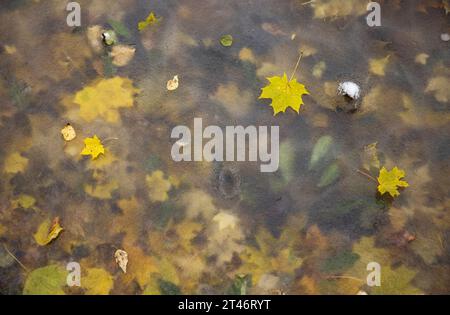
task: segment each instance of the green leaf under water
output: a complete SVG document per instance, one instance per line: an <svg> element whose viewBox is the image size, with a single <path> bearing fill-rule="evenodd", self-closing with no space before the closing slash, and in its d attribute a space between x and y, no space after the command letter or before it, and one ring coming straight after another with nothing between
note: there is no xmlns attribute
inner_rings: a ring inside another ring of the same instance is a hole
<svg viewBox="0 0 450 315"><path fill-rule="evenodd" d="M327 135L320 137L317 141L313 149L310 160L309 164L309 168L310 170L315 168L327 155L332 147L333 139L331 136Z"/></svg>
<svg viewBox="0 0 450 315"><path fill-rule="evenodd" d="M33 270L28 276L25 282L23 293L25 295L65 295L63 288L66 284L67 272L64 268L60 266L55 264Z"/></svg>
<svg viewBox="0 0 450 315"><path fill-rule="evenodd" d="M292 179L294 175L295 157L295 148L293 144L290 140L288 140L281 143L279 151L279 163L280 171L284 181L287 183Z"/></svg>
<svg viewBox="0 0 450 315"><path fill-rule="evenodd" d="M335 162L327 167L322 174L322 175L317 186L320 187L325 187L333 183L339 178L340 174L340 170L338 164Z"/></svg>

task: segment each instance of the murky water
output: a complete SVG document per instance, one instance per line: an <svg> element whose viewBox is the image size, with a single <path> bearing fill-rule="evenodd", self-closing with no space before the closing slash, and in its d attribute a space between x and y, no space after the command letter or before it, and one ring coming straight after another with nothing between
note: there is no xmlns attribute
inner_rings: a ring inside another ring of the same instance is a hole
<svg viewBox="0 0 450 315"><path fill-rule="evenodd" d="M381 1L381 27L366 25L366 1L214 1L81 1L81 27L68 27L66 21L65 1L10 1L0 3L0 169L0 294L177 294L231 293L280 294L355 294L361 290L373 294L433 294L450 292L449 133L449 42L441 39L441 34L450 33L448 7L443 1ZM274 173L261 173L257 162L173 162L171 131L177 124L192 127L195 117L202 118L204 126L280 126L280 169ZM269 99L258 99L267 77L292 73L300 52L304 52L294 77L308 89L299 115L290 109L273 117ZM397 167L405 171L404 179L410 184L394 198L377 192L379 168ZM106 151L95 160L81 155L84 139L95 135L101 139ZM361 87L361 96L356 102L336 93L338 82L353 81ZM81 287L66 285L66 264L77 261L81 267ZM366 285L367 264L373 260L381 265L381 287ZM113 257L118 248L128 252L127 273L121 270ZM102 31L115 30L119 42L108 48L101 41ZM64 142L60 130L69 122L78 134L73 141ZM153 11L159 21L139 32L137 25ZM64 230L53 239L45 241L56 217ZM179 88L167 91L166 82L179 74ZM225 34L233 35L232 47L223 47L219 40ZM322 152L316 162L312 162L313 151ZM376 153L366 148L376 142Z"/></svg>

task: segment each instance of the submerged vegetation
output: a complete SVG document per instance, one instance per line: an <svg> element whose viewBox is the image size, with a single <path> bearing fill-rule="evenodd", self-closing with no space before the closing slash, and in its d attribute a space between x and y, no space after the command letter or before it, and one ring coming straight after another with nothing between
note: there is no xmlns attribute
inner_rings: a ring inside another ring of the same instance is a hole
<svg viewBox="0 0 450 315"><path fill-rule="evenodd" d="M364 20L367 2L358 0L272 1L160 1L118 0L105 7L103 0L79 1L84 15L81 27L67 27L60 1L10 1L0 5L0 47L0 294L400 294L427 294L450 293L449 130L450 71L448 43L441 34L448 32L448 1L383 1L382 27L369 28ZM177 125L190 126L197 116L208 125L280 125L279 171L262 174L256 162L174 162L171 157L170 131ZM77 261L81 267L81 286L68 286L66 265ZM381 265L381 286L368 287L366 280L370 261Z"/></svg>

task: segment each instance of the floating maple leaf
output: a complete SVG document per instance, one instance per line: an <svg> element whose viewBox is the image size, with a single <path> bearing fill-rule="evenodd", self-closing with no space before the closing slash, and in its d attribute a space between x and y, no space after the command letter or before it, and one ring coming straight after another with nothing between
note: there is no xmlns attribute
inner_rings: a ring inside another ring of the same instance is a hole
<svg viewBox="0 0 450 315"><path fill-rule="evenodd" d="M401 180L405 175L404 171L395 167L390 171L386 171L388 170L384 167L381 168L378 178L378 191L382 194L388 192L392 197L399 196L398 187L407 187L410 185L405 181Z"/></svg>
<svg viewBox="0 0 450 315"><path fill-rule="evenodd" d="M285 112L288 107L290 107L298 113L299 113L300 107L303 104L302 95L309 94L304 85L297 82L296 78L289 81L285 72L282 77L278 76L267 78L270 84L263 88L259 99L266 98L271 98L272 100L271 106L273 107L274 112L274 116L280 112Z"/></svg>
<svg viewBox="0 0 450 315"><path fill-rule="evenodd" d="M100 154L104 154L105 150L103 145L100 140L95 134L92 138L84 138L85 148L82 150L81 155L91 155L92 159L93 159L97 158Z"/></svg>

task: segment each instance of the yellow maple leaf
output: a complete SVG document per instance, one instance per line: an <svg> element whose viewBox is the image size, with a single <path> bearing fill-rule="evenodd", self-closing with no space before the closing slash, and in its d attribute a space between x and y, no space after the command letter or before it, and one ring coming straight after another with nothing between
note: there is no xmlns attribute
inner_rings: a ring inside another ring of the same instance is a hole
<svg viewBox="0 0 450 315"><path fill-rule="evenodd" d="M369 68L370 72L376 75L380 76L384 76L385 74L385 69L387 64L388 64L390 55L386 56L386 57L378 59L370 59L369 62Z"/></svg>
<svg viewBox="0 0 450 315"><path fill-rule="evenodd" d="M48 244L53 240L56 239L63 230L59 222L59 218L57 216L54 220L53 225L51 225L51 223L50 219L45 220L39 227L37 231L34 235L34 237L36 241L39 245L44 246Z"/></svg>
<svg viewBox="0 0 450 315"><path fill-rule="evenodd" d="M293 244L296 238L292 236L297 235L296 230L290 228L284 231L279 238L276 238L267 230L261 227L256 234L256 241L259 247L247 246L241 256L242 264L238 270L238 273L243 274L252 274L252 280L254 283L258 283L264 273L284 273L289 274L293 273L295 269L299 268L303 264L303 259L295 254L293 248Z"/></svg>
<svg viewBox="0 0 450 315"><path fill-rule="evenodd" d="M162 19L157 17L156 17L154 13L152 12L150 12L150 13L144 21L140 21L138 24L138 30L141 31L151 25L154 25L158 23Z"/></svg>
<svg viewBox="0 0 450 315"><path fill-rule="evenodd" d="M274 112L274 116L280 112L285 112L288 107L290 107L299 114L300 106L303 104L302 95L309 94L304 85L297 82L296 78L289 80L284 72L283 77L275 76L266 79L271 83L263 88L259 99L266 98L271 98L272 100L271 106L273 107Z"/></svg>
<svg viewBox="0 0 450 315"><path fill-rule="evenodd" d="M84 140L85 148L82 150L81 155L91 155L92 159L93 159L97 158L100 154L104 154L105 150L103 145L100 140L95 134L92 138L85 138Z"/></svg>
<svg viewBox="0 0 450 315"><path fill-rule="evenodd" d="M405 181L401 180L405 175L404 171L395 167L391 171L387 171L386 167L382 167L379 174L378 178L378 191L382 194L388 192L392 197L399 196L398 187L407 187L410 185Z"/></svg>
<svg viewBox="0 0 450 315"><path fill-rule="evenodd" d="M395 295L404 294L422 294L421 290L415 287L412 282L418 271L403 265L395 268L392 265L392 261L395 256L391 254L387 248L379 247L376 244L374 237L362 237L359 241L353 244L353 252L359 256L359 258L351 268L346 273L357 282L360 280L360 286L364 284L368 276L367 265L371 262L377 262L381 267L381 286L375 286L370 288L369 294L391 294Z"/></svg>
<svg viewBox="0 0 450 315"><path fill-rule="evenodd" d="M130 79L117 76L109 79L101 79L92 83L76 93L73 102L80 106L80 117L87 121L91 121L100 116L101 117L112 123L119 121L119 114L118 109L124 107L133 107L134 95L139 92L139 89L134 88Z"/></svg>

